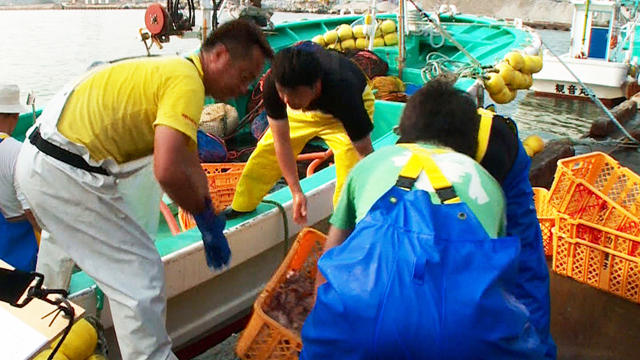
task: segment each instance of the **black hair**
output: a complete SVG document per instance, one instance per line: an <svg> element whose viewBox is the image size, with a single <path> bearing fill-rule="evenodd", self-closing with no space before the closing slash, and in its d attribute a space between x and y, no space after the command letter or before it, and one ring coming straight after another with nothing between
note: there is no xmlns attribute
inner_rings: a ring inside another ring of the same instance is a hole
<svg viewBox="0 0 640 360"><path fill-rule="evenodd" d="M322 70L319 59L315 51L295 46L286 48L278 52L275 56L272 64L271 69L275 82L281 86L287 88L294 88L300 86L306 86L311 87L322 75Z"/></svg>
<svg viewBox="0 0 640 360"><path fill-rule="evenodd" d="M398 142L412 143L417 142L429 142L449 147L456 151L475 158L477 147L477 136L480 118L477 112L475 102L469 94L456 88L449 82L436 78L429 82L410 97L403 112L399 126L401 137Z"/></svg>
<svg viewBox="0 0 640 360"><path fill-rule="evenodd" d="M233 59L242 59L251 56L253 45L258 47L266 59L272 59L274 54L262 31L252 22L241 19L237 19L221 25L207 37L202 46L202 51L206 51L212 49L218 44L223 44Z"/></svg>

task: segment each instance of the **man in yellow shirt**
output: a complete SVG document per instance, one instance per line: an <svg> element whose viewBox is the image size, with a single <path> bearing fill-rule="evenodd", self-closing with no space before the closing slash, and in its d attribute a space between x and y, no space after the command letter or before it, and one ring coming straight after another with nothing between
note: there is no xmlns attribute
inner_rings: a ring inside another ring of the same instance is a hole
<svg viewBox="0 0 640 360"><path fill-rule="evenodd" d="M223 24L206 39L199 54L188 57L139 58L98 66L58 94L49 104L34 127L18 158L17 173L18 181L40 225L51 233L57 245L91 276L108 297L120 349L123 359L177 359L171 350L171 341L165 329L164 315L166 306L163 264L151 238L145 228L157 218L160 191L148 191L154 187L153 174L161 187L179 206L194 214L203 239L207 262L215 270L229 264L230 249L223 234L224 218L213 213L206 177L200 166L196 150L196 132L206 94L220 101L242 95L263 70L265 59L273 57L273 52L260 30L248 22L239 20ZM141 201L151 201L147 206L140 206Z"/></svg>

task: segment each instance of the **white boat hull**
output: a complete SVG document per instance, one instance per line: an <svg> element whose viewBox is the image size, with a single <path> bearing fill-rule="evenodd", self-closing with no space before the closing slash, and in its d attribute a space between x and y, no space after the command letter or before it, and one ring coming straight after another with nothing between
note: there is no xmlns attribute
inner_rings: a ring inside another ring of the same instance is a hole
<svg viewBox="0 0 640 360"><path fill-rule="evenodd" d="M167 329L175 347L180 347L232 321L245 310L249 309L285 256L283 219L279 209L275 208L227 230L225 234L230 244L232 255L230 267L222 272L214 273L207 268L203 245L199 242L163 257L165 268L167 299ZM332 211L332 201L335 184L335 179L306 192L308 211L307 218L309 224L315 224L328 217ZM108 301L106 300L100 318L107 332L112 358L118 358ZM86 309L96 309L96 300L93 290L71 295L73 301ZM287 214L289 237L293 236L302 229L292 220L292 200L282 204Z"/></svg>
<svg viewBox="0 0 640 360"><path fill-rule="evenodd" d="M627 83L628 65L626 64L595 59L575 59L563 54L560 58L582 82L594 91L595 95L601 99L614 99L625 97L625 91ZM531 89L537 92L560 96L586 97L586 91L576 80L560 61L551 54L545 54L542 71L533 75L534 82Z"/></svg>

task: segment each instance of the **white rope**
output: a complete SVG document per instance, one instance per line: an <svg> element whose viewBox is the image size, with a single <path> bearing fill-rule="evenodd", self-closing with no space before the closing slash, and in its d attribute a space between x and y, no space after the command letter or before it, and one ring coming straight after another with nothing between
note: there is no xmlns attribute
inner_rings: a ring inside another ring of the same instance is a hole
<svg viewBox="0 0 640 360"><path fill-rule="evenodd" d="M584 88L586 93L589 97L607 116L614 124L632 143L636 144L640 144L636 139L632 136L628 132L618 121L611 112L597 97L591 88L584 84L579 78L559 56L543 41L543 44L549 51L569 72L572 75L582 88Z"/></svg>

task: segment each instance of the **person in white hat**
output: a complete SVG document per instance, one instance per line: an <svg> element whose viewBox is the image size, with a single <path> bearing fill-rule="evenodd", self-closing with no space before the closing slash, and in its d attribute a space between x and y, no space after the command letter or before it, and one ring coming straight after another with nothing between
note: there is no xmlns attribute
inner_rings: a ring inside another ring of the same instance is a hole
<svg viewBox="0 0 640 360"><path fill-rule="evenodd" d="M15 268L26 271L34 271L38 247L34 233L34 229L39 232L39 228L29 210L25 200L18 189L15 179L15 165L22 144L10 136L17 124L20 113L26 112L27 108L20 101L20 91L18 86L13 84L0 84L0 212L2 216L0 220L0 231L3 235L0 239L0 259L10 264Z"/></svg>

